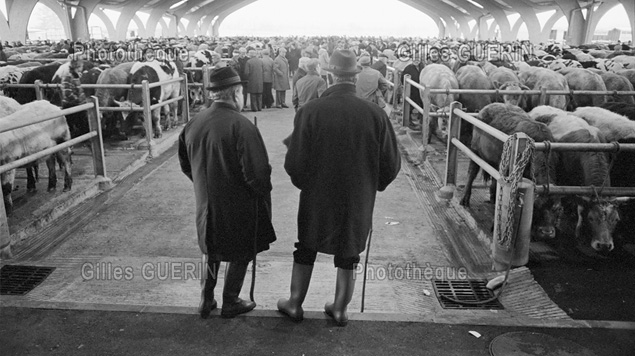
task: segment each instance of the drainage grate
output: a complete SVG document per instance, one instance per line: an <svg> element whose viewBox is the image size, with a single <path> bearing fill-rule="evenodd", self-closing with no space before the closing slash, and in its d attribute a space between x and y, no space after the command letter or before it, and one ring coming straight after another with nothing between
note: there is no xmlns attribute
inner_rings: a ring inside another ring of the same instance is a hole
<svg viewBox="0 0 635 356"><path fill-rule="evenodd" d="M55 267L25 266L20 265L5 265L0 270L0 295L25 295L45 280L55 269Z"/></svg>
<svg viewBox="0 0 635 356"><path fill-rule="evenodd" d="M505 309L497 299L483 304L464 304L453 301L448 298L458 301L475 302L484 301L490 299L494 296L493 292L486 288L487 280L433 280L434 289L441 306L445 309Z"/></svg>

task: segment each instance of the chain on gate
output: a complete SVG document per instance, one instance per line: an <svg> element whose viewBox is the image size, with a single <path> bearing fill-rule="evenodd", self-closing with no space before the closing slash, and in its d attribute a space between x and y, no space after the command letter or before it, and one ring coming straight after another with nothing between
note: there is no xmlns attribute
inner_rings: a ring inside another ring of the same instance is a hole
<svg viewBox="0 0 635 356"><path fill-rule="evenodd" d="M514 134L505 141L499 170L502 182L511 186L510 195L514 202L517 198L518 185L522 179L524 171L526 166L532 158L535 149L534 140L528 137L527 145L520 155L520 158L510 173L512 160L512 143L517 141L511 138L517 138L517 134ZM502 213L502 209L497 209L497 215L495 219L499 233L497 242L504 247L509 247L511 241L514 215L516 210L512 205L507 211L507 223L502 233L501 233ZM497 200L497 204L501 203L503 192L502 186L500 186ZM530 165L531 171L531 178L535 183L533 164Z"/></svg>

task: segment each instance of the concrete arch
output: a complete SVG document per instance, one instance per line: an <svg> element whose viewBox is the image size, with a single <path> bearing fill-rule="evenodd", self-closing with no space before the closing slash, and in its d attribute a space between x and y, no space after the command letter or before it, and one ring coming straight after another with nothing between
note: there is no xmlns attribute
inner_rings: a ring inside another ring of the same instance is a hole
<svg viewBox="0 0 635 356"><path fill-rule="evenodd" d="M620 4L618 1L608 1L606 2L602 2L594 12L591 21L589 25L588 32L591 36L587 41L592 40L592 34L594 34L597 27L602 18L606 15L607 12Z"/></svg>
<svg viewBox="0 0 635 356"><path fill-rule="evenodd" d="M520 0L505 0L509 5L513 6L516 11L521 17L525 23L527 27L529 40L536 43L543 42L541 39L541 31L540 24L536 15L534 8L528 6Z"/></svg>
<svg viewBox="0 0 635 356"><path fill-rule="evenodd" d="M514 38L518 38L518 33L520 28L524 23L524 19L521 17L519 17L514 24L511 30L512 35Z"/></svg>
<svg viewBox="0 0 635 356"><path fill-rule="evenodd" d="M113 39L116 34L116 32L115 28L113 24L108 17L101 9L97 8L93 10L92 15L94 15L101 19L105 26L106 26L107 34L107 38L109 39Z"/></svg>
<svg viewBox="0 0 635 356"><path fill-rule="evenodd" d="M620 2L623 6L625 10L630 22L631 32L631 39L632 43L635 43L635 2L634 2L630 0L620 0Z"/></svg>
<svg viewBox="0 0 635 356"><path fill-rule="evenodd" d="M160 20L163 20L165 24L164 17L167 13L170 7L175 4L181 0L163 0L153 6L153 9L151 10L150 15L146 23L146 31L149 33L156 33L156 27ZM172 33L170 26L164 26L162 31L164 35L171 36L169 35L176 36L176 27Z"/></svg>
<svg viewBox="0 0 635 356"><path fill-rule="evenodd" d="M164 18L161 18L158 23L160 26L161 24L161 37L169 37L169 27ZM156 26L153 33L156 35Z"/></svg>
<svg viewBox="0 0 635 356"><path fill-rule="evenodd" d="M143 4L135 1L132 1L127 3L122 9L116 25L116 40L125 40L127 37L127 33L130 22L136 16L136 12L141 8ZM145 29L145 26L141 26L141 27Z"/></svg>
<svg viewBox="0 0 635 356"><path fill-rule="evenodd" d="M558 22L561 18L565 16L563 12L559 9L556 10L556 11L545 23L542 30L542 37L549 39L549 36L556 22Z"/></svg>
<svg viewBox="0 0 635 356"><path fill-rule="evenodd" d="M2 12L0 12L0 35L0 40L4 41L9 39L4 36L9 36L10 32L10 29L7 21Z"/></svg>
<svg viewBox="0 0 635 356"><path fill-rule="evenodd" d="M135 14L135 15L132 20L133 21L134 21L137 26L138 30L138 36L144 38L150 37L146 31L146 29L142 20Z"/></svg>

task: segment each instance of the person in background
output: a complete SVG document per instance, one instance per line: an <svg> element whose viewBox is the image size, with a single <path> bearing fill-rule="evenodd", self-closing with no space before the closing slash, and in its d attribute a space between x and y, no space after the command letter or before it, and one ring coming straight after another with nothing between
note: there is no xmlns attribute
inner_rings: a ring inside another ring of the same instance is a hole
<svg viewBox="0 0 635 356"><path fill-rule="evenodd" d="M378 106L356 96L355 82L358 71L355 54L351 50L334 51L326 70L333 74L334 84L325 91L320 98L309 101L297 111L294 121L294 129L288 140L288 147L284 167L294 185L301 190L298 217L298 241L295 245L289 299L279 299L277 306L279 311L295 321L303 320L302 305L307 294L315 260L318 252L333 255L337 274L334 301L325 305L325 313L333 319L338 326L345 326L348 322L347 307L352 298L355 284L355 270L372 229L372 218L377 191L383 191L397 176L400 169L401 157L394 131L386 113Z"/></svg>
<svg viewBox="0 0 635 356"><path fill-rule="evenodd" d="M263 90L262 103L264 108L271 108L274 104L274 99L272 93L273 78L273 74L274 60L270 56L270 50L266 47L262 50L263 74Z"/></svg>
<svg viewBox="0 0 635 356"><path fill-rule="evenodd" d="M374 62L370 67L380 72L384 78L386 78L387 70L387 68L388 56L383 53L379 53L378 58L378 60Z"/></svg>
<svg viewBox="0 0 635 356"><path fill-rule="evenodd" d="M293 97L292 101L296 111L308 102L321 96L323 92L327 89L326 83L323 78L320 77L317 71L318 63L318 59L310 59L306 65L307 73L305 76L298 80L293 89Z"/></svg>
<svg viewBox="0 0 635 356"><path fill-rule="evenodd" d="M288 61L289 65L289 73L290 77L293 77L298 68L299 64L299 60L301 57L301 51L296 42L292 42L289 47L286 57Z"/></svg>
<svg viewBox="0 0 635 356"><path fill-rule="evenodd" d="M231 67L225 67L213 71L210 77L210 89L214 101L211 107L201 112L185 126L179 137L178 156L181 170L193 182L196 205L196 223L199 247L203 255L203 274L201 280L202 292L198 312L205 320L217 306L214 293L221 261L229 262L225 276L221 316L229 318L252 310L257 306L254 302L242 300L239 296L243 284L249 261L258 253L269 249L269 245L277 239L271 220L271 170L265 145L259 131L250 120L240 114L243 104L241 78Z"/></svg>
<svg viewBox="0 0 635 356"><path fill-rule="evenodd" d="M288 62L286 58L286 50L284 47L280 47L278 55L274 61L274 75L273 88L276 92L276 97L275 103L277 108L289 108L286 104L286 90L290 90L289 79L289 69Z"/></svg>
<svg viewBox="0 0 635 356"><path fill-rule="evenodd" d="M250 95L250 99L251 111L262 111L262 98L264 79L264 65L262 60L256 56L256 50L252 49L247 53L250 58L246 63L245 68L246 77L248 81L247 85L247 89Z"/></svg>
<svg viewBox="0 0 635 356"><path fill-rule="evenodd" d="M362 69L358 76L356 84L356 92L358 97L367 100L376 104L383 108L386 106L385 102L383 98L383 94L390 86L386 78L382 76L380 72L370 67L371 59L369 55L364 55L359 60L359 64Z"/></svg>
<svg viewBox="0 0 635 356"><path fill-rule="evenodd" d="M329 55L327 49L327 43L323 42L320 46L318 53L318 56L320 71L319 73L325 81L329 84L333 82L329 79L329 73L324 69L328 67L329 61Z"/></svg>
<svg viewBox="0 0 635 356"><path fill-rule="evenodd" d="M246 62L250 59L247 55L247 49L244 47L239 47L239 55L237 59L237 62L239 66L239 70L238 72L240 77L243 82L243 96L244 102L243 109L247 104L248 93L247 88L247 76L245 73Z"/></svg>
<svg viewBox="0 0 635 356"><path fill-rule="evenodd" d="M414 58L412 62L405 67L403 71L400 79L403 87L404 79L405 75L409 74L414 82L419 83L420 72L422 68L420 58ZM410 120L409 127L417 131L422 129L420 124L423 117L421 113L416 109L411 106ZM421 107L423 107L422 99L421 98L419 89L414 86L410 86L410 97L415 103Z"/></svg>
<svg viewBox="0 0 635 356"><path fill-rule="evenodd" d="M292 87L295 87L297 81L303 77L307 74L307 69L306 67L307 63L312 59L308 57L301 57L299 61L299 64L298 69L294 75L292 79Z"/></svg>

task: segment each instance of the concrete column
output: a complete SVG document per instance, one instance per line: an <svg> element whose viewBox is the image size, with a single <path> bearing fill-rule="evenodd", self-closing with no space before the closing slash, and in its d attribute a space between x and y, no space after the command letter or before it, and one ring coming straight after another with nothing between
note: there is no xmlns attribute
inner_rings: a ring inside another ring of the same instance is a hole
<svg viewBox="0 0 635 356"><path fill-rule="evenodd" d="M518 38L518 33L520 28L524 22L523 18L521 17L519 17L514 24L511 29L511 34L513 38Z"/></svg>
<svg viewBox="0 0 635 356"><path fill-rule="evenodd" d="M107 37L110 41L111 40L116 36L116 32L115 28L113 24L106 14L101 10L97 8L93 10L92 14L100 18L106 27L107 33Z"/></svg>
<svg viewBox="0 0 635 356"><path fill-rule="evenodd" d="M620 0L619 2L622 4L625 10L630 22L631 32L631 39L632 43L635 43L635 1L629 0Z"/></svg>
<svg viewBox="0 0 635 356"><path fill-rule="evenodd" d="M548 39L551 31L553 27L558 20L564 16L564 14L559 8L547 21L543 27L542 32L542 37Z"/></svg>
<svg viewBox="0 0 635 356"><path fill-rule="evenodd" d="M164 37L170 37L169 34L169 27L163 18L162 17L159 21L159 23L161 26L162 31L161 32L161 36ZM156 33L156 28L155 28L152 33Z"/></svg>
<svg viewBox="0 0 635 356"><path fill-rule="evenodd" d="M10 35L10 30L8 22L2 12L0 12L0 40L3 41L8 40L8 36Z"/></svg>
<svg viewBox="0 0 635 356"><path fill-rule="evenodd" d="M138 36L142 38L146 38L151 36L146 32L146 29L142 20L135 14L135 15L132 20L134 21L138 28Z"/></svg>
<svg viewBox="0 0 635 356"><path fill-rule="evenodd" d="M10 0L6 0L7 16L9 30L6 37L6 41L21 41L24 43L26 39L28 24L33 9L38 1L36 0L22 0L18 1Z"/></svg>

